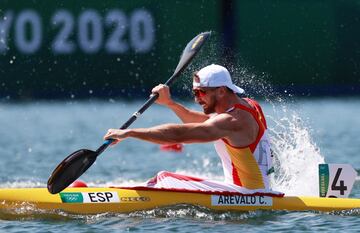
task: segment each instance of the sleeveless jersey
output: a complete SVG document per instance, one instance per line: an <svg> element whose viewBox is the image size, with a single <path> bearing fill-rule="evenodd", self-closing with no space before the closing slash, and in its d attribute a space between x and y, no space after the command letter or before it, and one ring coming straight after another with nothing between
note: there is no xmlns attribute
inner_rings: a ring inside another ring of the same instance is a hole
<svg viewBox="0 0 360 233"><path fill-rule="evenodd" d="M271 153L270 148L270 143L267 134L267 126L265 118L260 105L255 101L248 98L243 98L252 108L238 104L229 110L227 111L229 112L235 109L241 109L250 113L254 117L259 127L259 131L254 143L244 147L236 147L229 144L225 139L217 140L215 143L215 148L218 154L221 159L225 178L225 182L230 183L250 189L269 189L269 179L268 175L272 169Z"/></svg>

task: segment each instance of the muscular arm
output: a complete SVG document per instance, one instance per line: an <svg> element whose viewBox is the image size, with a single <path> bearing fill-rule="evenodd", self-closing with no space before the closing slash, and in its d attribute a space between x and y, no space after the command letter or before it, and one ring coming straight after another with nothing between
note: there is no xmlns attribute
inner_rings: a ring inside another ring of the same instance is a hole
<svg viewBox="0 0 360 233"><path fill-rule="evenodd" d="M213 141L228 136L233 133L238 129L238 124L236 124L231 116L227 114L221 114L204 122L200 123L172 124L166 124L149 128L144 128L121 130L111 129L105 137L105 139L111 138L120 140L124 138L131 137L160 144L185 143L196 143Z"/></svg>

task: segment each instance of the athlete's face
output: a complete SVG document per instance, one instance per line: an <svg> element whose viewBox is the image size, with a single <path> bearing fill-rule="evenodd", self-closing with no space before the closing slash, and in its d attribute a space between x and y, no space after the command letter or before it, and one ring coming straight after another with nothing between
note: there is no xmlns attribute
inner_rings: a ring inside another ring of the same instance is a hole
<svg viewBox="0 0 360 233"><path fill-rule="evenodd" d="M216 93L217 87L213 88L198 87L193 89L193 94L195 98L195 101L201 105L205 114L210 114L215 112L215 108L217 104Z"/></svg>

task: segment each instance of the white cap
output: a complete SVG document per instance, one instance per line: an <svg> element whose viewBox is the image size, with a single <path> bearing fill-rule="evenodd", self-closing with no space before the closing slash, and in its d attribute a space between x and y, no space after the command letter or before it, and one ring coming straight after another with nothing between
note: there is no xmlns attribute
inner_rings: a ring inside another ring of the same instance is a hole
<svg viewBox="0 0 360 233"><path fill-rule="evenodd" d="M198 80L194 79L193 82L193 87L218 87L225 86L229 88L235 92L236 93L241 93L239 94L245 93L243 89L233 84L229 71L224 67L219 65L212 64L203 68L196 74L199 78Z"/></svg>

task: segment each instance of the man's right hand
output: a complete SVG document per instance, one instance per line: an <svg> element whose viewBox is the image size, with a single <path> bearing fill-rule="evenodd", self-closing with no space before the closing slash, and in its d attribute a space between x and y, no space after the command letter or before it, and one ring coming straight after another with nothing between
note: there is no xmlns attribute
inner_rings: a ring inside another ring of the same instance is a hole
<svg viewBox="0 0 360 233"><path fill-rule="evenodd" d="M173 104L173 100L171 98L170 91L168 86L163 84L159 84L152 89L152 93L158 93L159 95L158 99L156 101L157 104L168 106L172 104Z"/></svg>

